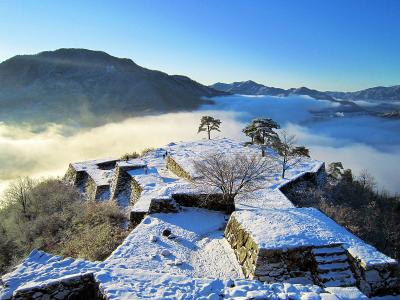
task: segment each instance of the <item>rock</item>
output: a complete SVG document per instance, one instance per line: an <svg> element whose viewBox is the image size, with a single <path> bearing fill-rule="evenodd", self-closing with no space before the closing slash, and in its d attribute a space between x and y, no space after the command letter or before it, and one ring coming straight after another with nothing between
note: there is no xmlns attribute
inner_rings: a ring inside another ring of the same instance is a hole
<svg viewBox="0 0 400 300"><path fill-rule="evenodd" d="M169 250L165 249L163 251L162 249L161 255L165 257L167 257L171 255L171 252Z"/></svg>
<svg viewBox="0 0 400 300"><path fill-rule="evenodd" d="M379 275L379 272L373 269L372 270L366 271L365 274L365 278L369 283L373 283L381 281L381 279Z"/></svg>
<svg viewBox="0 0 400 300"><path fill-rule="evenodd" d="M67 290L60 292L55 295L54 298L57 299L66 299L67 296L70 292Z"/></svg>
<svg viewBox="0 0 400 300"><path fill-rule="evenodd" d="M162 235L168 237L170 234L171 236L171 230L169 229L165 229L164 231L163 229Z"/></svg>
<svg viewBox="0 0 400 300"><path fill-rule="evenodd" d="M35 292L32 296L33 299L35 299L43 296L43 293L39 292Z"/></svg>
<svg viewBox="0 0 400 300"><path fill-rule="evenodd" d="M225 286L230 287L234 287L235 285L234 281L232 279L228 279L225 284Z"/></svg>
<svg viewBox="0 0 400 300"><path fill-rule="evenodd" d="M174 234L169 234L171 235L167 236L168 239L173 240L179 238Z"/></svg>
<svg viewBox="0 0 400 300"><path fill-rule="evenodd" d="M157 242L158 238L158 237L154 235L150 235L149 240L154 243L155 242Z"/></svg>

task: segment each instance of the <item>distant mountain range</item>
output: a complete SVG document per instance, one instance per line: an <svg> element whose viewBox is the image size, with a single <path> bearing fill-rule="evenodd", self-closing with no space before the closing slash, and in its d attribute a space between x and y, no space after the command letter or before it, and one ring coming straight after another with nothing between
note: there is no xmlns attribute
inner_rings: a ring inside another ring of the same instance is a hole
<svg viewBox="0 0 400 300"><path fill-rule="evenodd" d="M362 109L350 100L380 100L389 101L400 100L400 86L373 88L357 92L322 92L304 87L287 89L270 87L251 81L228 83L217 83L210 86L203 85L184 76L167 74L159 71L149 70L138 65L129 59L114 57L104 52L81 49L58 49L60 50L42 52L35 55L18 55L0 63L0 122L25 123L32 125L45 124L51 122L90 127L124 119L128 117L197 109L201 104L212 103L211 97L234 94L284 96L295 95L306 95L318 99L340 102L340 111L361 111Z"/></svg>
<svg viewBox="0 0 400 300"><path fill-rule="evenodd" d="M396 100L400 101L400 85L389 87L376 87L354 92L336 92L328 91L324 92L307 88L305 87L285 89L265 86L250 80L249 81L226 83L216 83L210 86L211 88L233 94L254 95L282 96L283 97L291 95L306 95L316 99L321 99L334 101L337 100L352 100L385 101L394 101Z"/></svg>
<svg viewBox="0 0 400 300"><path fill-rule="evenodd" d="M155 113L163 113L184 110L192 110L207 102L201 98L228 94L205 86L184 76L171 75L158 71L149 70L136 64L131 60L114 57L104 52L81 49L58 49L60 50L43 52L36 55L19 55L0 63L0 121L36 124L43 122L69 123L86 126L92 126L127 117Z"/></svg>

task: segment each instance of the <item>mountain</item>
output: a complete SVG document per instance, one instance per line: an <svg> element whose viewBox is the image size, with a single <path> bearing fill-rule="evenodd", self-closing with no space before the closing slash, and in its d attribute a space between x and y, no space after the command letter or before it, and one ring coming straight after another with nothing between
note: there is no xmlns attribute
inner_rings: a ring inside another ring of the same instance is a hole
<svg viewBox="0 0 400 300"><path fill-rule="evenodd" d="M258 95L279 96L283 97L291 95L306 95L316 99L321 99L333 101L340 100L348 100L355 101L353 100L386 101L400 101L400 85L388 87L376 87L358 91L356 92L336 92L328 91L324 92L307 88L307 87L284 89L266 86L250 80L246 81L229 83L223 83L219 82L212 85L210 87L217 90L227 92L234 94L251 95Z"/></svg>
<svg viewBox="0 0 400 300"><path fill-rule="evenodd" d="M258 95L281 96L283 97L291 95L306 95L312 97L316 99L322 99L334 101L335 99L330 95L326 93L304 87L287 89L287 90L280 88L270 87L257 83L253 81L249 80L249 81L238 82L234 82L229 84L225 83L217 83L210 86L211 88L222 91L227 92L234 94L253 95Z"/></svg>
<svg viewBox="0 0 400 300"><path fill-rule="evenodd" d="M249 81L239 82L234 82L229 84L225 83L217 83L210 86L212 88L222 91L234 94L257 95L268 95L275 96L283 94L286 92L284 89L265 86L250 80Z"/></svg>
<svg viewBox="0 0 400 300"><path fill-rule="evenodd" d="M325 92L333 97L340 99L353 100L366 100L389 101L400 101L400 84L395 86L387 87L382 87L382 86L370 88L354 92Z"/></svg>
<svg viewBox="0 0 400 300"><path fill-rule="evenodd" d="M0 64L0 121L17 122L23 122L31 124L39 124L43 122L69 123L87 126L92 126L127 117L155 113L160 113L195 109L207 101L202 98L227 94L198 83L185 76L171 75L158 71L149 70L138 65L129 59L114 57L104 52L81 49L60 49L55 51L48 51L33 55L19 55L9 59Z"/></svg>

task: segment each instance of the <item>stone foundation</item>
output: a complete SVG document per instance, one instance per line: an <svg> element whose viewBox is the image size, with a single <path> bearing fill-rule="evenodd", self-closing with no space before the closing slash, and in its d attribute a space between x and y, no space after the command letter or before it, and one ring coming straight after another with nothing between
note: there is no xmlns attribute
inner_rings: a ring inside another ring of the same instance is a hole
<svg viewBox="0 0 400 300"><path fill-rule="evenodd" d="M326 182L326 178L325 163L323 163L319 169L315 173L311 172L307 172L297 178L293 180L288 182L279 189L286 195L290 190L291 190L302 183L303 182L310 182L314 184L319 188L323 188Z"/></svg>
<svg viewBox="0 0 400 300"><path fill-rule="evenodd" d="M92 273L77 275L59 280L55 280L46 284L42 284L35 287L32 287L16 290L13 295L12 299L16 300L47 299L47 300L54 299L67 299L74 300L83 299L92 300L105 299L102 295Z"/></svg>
<svg viewBox="0 0 400 300"><path fill-rule="evenodd" d="M166 162L166 166L168 170L169 170L178 176L182 178L184 178L188 180L192 180L192 177L170 156L167 156Z"/></svg>
<svg viewBox="0 0 400 300"><path fill-rule="evenodd" d="M353 271L356 276L358 286L361 291L368 296L384 295L393 294L400 294L400 268L398 264L383 264L367 266L362 262L354 257L349 253L348 254L349 260Z"/></svg>
<svg viewBox="0 0 400 300"><path fill-rule="evenodd" d="M135 211L131 211L130 214L130 224L132 228L136 227L137 225L141 223L141 222L148 213L146 212Z"/></svg>
<svg viewBox="0 0 400 300"><path fill-rule="evenodd" d="M235 209L234 203L229 204L223 203L222 194L173 194L172 197L179 205L189 207L193 207L204 208L206 209L226 212L233 212Z"/></svg>
<svg viewBox="0 0 400 300"><path fill-rule="evenodd" d="M291 281L296 282L299 278L303 281L313 282L314 280L311 270L314 263L310 248L305 247L288 250L277 250L261 249L249 234L243 228L232 215L225 229L225 236L233 249L236 256L246 278L259 280L267 283Z"/></svg>
<svg viewBox="0 0 400 300"><path fill-rule="evenodd" d="M128 171L140 168L142 168L145 166L117 166L110 186L111 195L110 199L114 200L117 199L119 193L120 193L126 190L130 187L131 183L131 175L129 175Z"/></svg>
<svg viewBox="0 0 400 300"><path fill-rule="evenodd" d="M130 198L130 202L132 206L135 205L139 198L143 190L139 183L133 178L131 178L131 189Z"/></svg>
<svg viewBox="0 0 400 300"><path fill-rule="evenodd" d="M179 206L174 199L167 199L164 198L160 199L151 199L151 202L149 208L149 213L175 213L179 212Z"/></svg>
<svg viewBox="0 0 400 300"><path fill-rule="evenodd" d="M81 191L79 192L85 193L85 189L87 180L89 176L88 175L85 171L76 171L74 167L70 164L65 175L64 176L64 180L68 183L76 187Z"/></svg>

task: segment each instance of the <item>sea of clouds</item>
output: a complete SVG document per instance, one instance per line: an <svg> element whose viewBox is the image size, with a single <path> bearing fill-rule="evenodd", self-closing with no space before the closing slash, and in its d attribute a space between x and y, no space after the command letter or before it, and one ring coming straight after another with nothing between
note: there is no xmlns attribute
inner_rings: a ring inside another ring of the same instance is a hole
<svg viewBox="0 0 400 300"><path fill-rule="evenodd" d="M213 133L214 136L229 137L242 140L247 138L240 132L247 122L256 117L270 117L277 121L286 129L297 136L298 143L309 147L313 157L327 162L342 161L346 168L351 168L356 173L365 168L376 177L380 189L384 188L392 192L400 192L400 183L398 167L400 163L400 121L383 119L370 116L345 116L341 117L328 115L321 119L320 115L316 118L312 112L329 108L338 104L305 97L291 97L285 98L265 97L230 96L215 98L216 104L204 106L198 111L132 118L116 123L110 123L96 128L76 130L73 134L66 135L67 130L60 125L51 125L39 132L25 126L9 126L0 122L0 189L4 189L9 182L21 176L62 176L71 162L106 157L118 157L128 152L139 151L147 147L162 146L170 142L205 138L204 134L196 134L201 115L212 115L222 120L221 132Z"/></svg>

